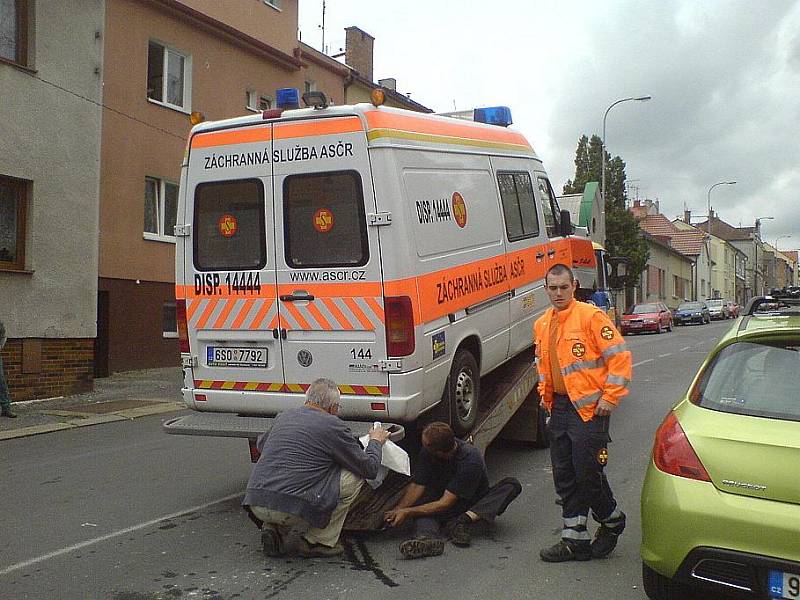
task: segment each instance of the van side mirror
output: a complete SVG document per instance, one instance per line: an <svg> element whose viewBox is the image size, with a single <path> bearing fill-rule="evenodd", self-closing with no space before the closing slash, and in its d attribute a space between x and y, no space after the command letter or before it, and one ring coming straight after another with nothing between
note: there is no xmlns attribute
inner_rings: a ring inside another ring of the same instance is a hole
<svg viewBox="0 0 800 600"><path fill-rule="evenodd" d="M560 212L559 232L562 237L566 237L573 234L573 228L571 223L571 219L570 212L563 208Z"/></svg>

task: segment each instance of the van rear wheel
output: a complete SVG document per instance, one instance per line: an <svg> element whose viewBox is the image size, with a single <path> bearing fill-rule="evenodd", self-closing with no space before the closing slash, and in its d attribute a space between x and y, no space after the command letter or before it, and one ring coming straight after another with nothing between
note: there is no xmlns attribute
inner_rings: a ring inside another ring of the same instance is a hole
<svg viewBox="0 0 800 600"><path fill-rule="evenodd" d="M468 435L475 425L478 415L480 392L480 374L477 361L469 350L459 349L454 357L445 392L450 406L450 417L451 425L457 437Z"/></svg>

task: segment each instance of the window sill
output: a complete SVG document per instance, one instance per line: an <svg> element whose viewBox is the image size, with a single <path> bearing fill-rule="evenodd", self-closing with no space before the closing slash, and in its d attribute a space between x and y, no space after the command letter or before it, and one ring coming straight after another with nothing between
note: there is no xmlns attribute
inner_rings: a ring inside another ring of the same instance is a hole
<svg viewBox="0 0 800 600"><path fill-rule="evenodd" d="M173 236L168 236L145 232L143 234L143 239L150 241L154 241L158 242L175 244L177 239Z"/></svg>
<svg viewBox="0 0 800 600"><path fill-rule="evenodd" d="M169 109L178 112L182 113L186 115L191 115L191 110L186 109L186 108L156 100L148 97L147 100L149 103Z"/></svg>
<svg viewBox="0 0 800 600"><path fill-rule="evenodd" d="M267 0L264 0L264 4L275 10L279 12L283 12L281 11L283 10L271 2Z"/></svg>
<svg viewBox="0 0 800 600"><path fill-rule="evenodd" d="M0 272L11 273L26 275L31 275L35 273L35 270L20 269L0 266Z"/></svg>
<svg viewBox="0 0 800 600"><path fill-rule="evenodd" d="M163 332L162 336L166 339L177 339L178 337L178 333L176 332Z"/></svg>
<svg viewBox="0 0 800 600"><path fill-rule="evenodd" d="M36 74L37 70L33 68L0 56L0 64L4 64L15 68L25 72L29 74Z"/></svg>

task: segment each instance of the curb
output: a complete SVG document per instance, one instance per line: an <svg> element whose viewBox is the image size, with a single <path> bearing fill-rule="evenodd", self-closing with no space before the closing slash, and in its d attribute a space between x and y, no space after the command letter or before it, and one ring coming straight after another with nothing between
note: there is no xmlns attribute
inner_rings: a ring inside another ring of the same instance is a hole
<svg viewBox="0 0 800 600"><path fill-rule="evenodd" d="M118 411L100 415L93 413L87 413L60 411L42 411L43 414L62 417L71 417L61 422L44 424L9 430L0 431L0 441L43 434L112 422L130 420L141 417L183 410L187 408L183 402L166 402L148 406Z"/></svg>

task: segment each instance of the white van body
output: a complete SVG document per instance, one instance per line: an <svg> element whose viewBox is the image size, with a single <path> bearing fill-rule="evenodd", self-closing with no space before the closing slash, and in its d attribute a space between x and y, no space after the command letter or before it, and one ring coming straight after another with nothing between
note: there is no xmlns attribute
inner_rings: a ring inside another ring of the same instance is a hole
<svg viewBox="0 0 800 600"><path fill-rule="evenodd" d="M549 305L543 286L546 269L559 262L576 268L582 286L591 288L596 272L591 242L585 238L558 236L559 207L541 162L521 133L506 128L366 104L290 110L271 120L259 115L197 125L192 131L183 165L176 231L176 282L186 405L197 410L267 417L302 403L307 386L319 376L335 380L342 393L340 416L349 420L412 422L443 400L458 432L466 432L477 417L479 378L532 345L532 323Z"/></svg>

